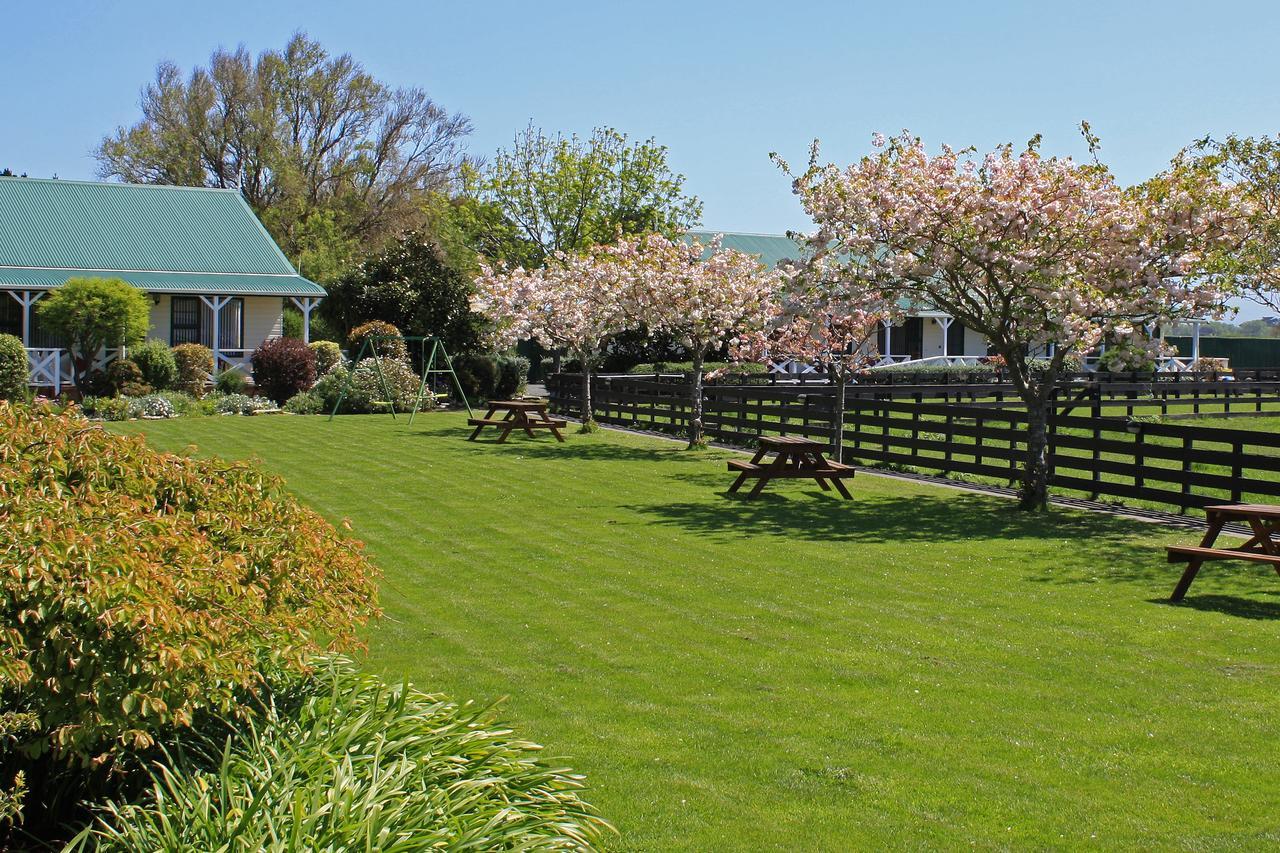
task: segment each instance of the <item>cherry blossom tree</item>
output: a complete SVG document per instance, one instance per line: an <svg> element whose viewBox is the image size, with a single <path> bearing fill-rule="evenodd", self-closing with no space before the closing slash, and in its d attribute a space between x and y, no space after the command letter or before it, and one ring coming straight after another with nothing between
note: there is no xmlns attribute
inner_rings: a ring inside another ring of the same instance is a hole
<svg viewBox="0 0 1280 853"><path fill-rule="evenodd" d="M1105 339L1149 347L1143 327L1221 312L1230 280L1202 275L1211 256L1238 240L1239 222L1237 196L1202 170L1175 166L1140 187L1124 190L1103 165L1040 155L1038 137L1021 152L1006 144L983 157L946 147L932 157L920 141L905 133L893 140L875 137L876 152L845 168L819 164L816 142L806 171L794 178L793 188L818 228L806 241L804 274L817 280L842 282L848 304L908 302L945 311L983 336L1003 361L1028 413L1028 445L1021 492L1022 507L1035 510L1047 505L1047 418L1052 393L1067 356L1083 355ZM1096 158L1095 142L1085 129Z"/></svg>
<svg viewBox="0 0 1280 853"><path fill-rule="evenodd" d="M776 312L775 297L779 281L778 274L764 266L755 256L721 246L719 236L706 245L694 239L686 243L655 234L643 237L638 246L638 291L646 305L644 312L650 332L672 334L691 355L693 380L690 391L691 414L689 426L690 449L704 445L702 392L704 363L708 355L737 335L761 329Z"/></svg>
<svg viewBox="0 0 1280 853"><path fill-rule="evenodd" d="M876 338L880 324L893 322L901 317L902 311L896 304L871 296L864 297L856 304L848 302L840 280L807 281L800 270L790 267L780 269L783 281L775 312L764 328L740 334L732 341L731 354L735 360L765 362L784 358L815 366L824 371L834 386L833 408L835 413L831 453L842 462L843 425L847 385L855 373L879 360Z"/></svg>
<svg viewBox="0 0 1280 853"><path fill-rule="evenodd" d="M595 245L584 254L554 253L540 269L497 270L483 265L471 299L471 309L487 317L492 324L491 337L496 346L512 346L519 340L532 339L551 350L564 350L582 363L582 432L593 432L597 427L593 414L591 376L610 338L641 324L649 300L640 295L645 278L637 274L637 239L609 245Z"/></svg>

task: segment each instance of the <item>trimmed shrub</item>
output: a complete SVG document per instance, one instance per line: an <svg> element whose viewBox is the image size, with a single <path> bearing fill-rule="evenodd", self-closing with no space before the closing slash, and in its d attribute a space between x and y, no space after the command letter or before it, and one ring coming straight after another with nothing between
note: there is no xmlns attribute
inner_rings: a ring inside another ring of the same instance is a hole
<svg viewBox="0 0 1280 853"><path fill-rule="evenodd" d="M30 768L28 806L54 802L36 785L107 774L120 760L175 729L188 727L202 711L230 717L240 712L244 691L257 686L268 669L306 670L309 658L329 646L354 646L356 628L375 612L376 574L358 546L289 494L280 481L247 464L186 457L152 451L140 437L115 436L73 415L0 403L0 553L7 570L0 574L0 664L0 706L36 713L40 729L21 740L17 756L5 755L0 780Z"/></svg>
<svg viewBox="0 0 1280 853"><path fill-rule="evenodd" d="M188 394L178 391L165 391L158 395L166 400L173 408L177 416L197 416L212 413L212 406L206 408L202 401Z"/></svg>
<svg viewBox="0 0 1280 853"><path fill-rule="evenodd" d="M19 401L26 399L28 387L29 367L27 354L21 340L15 336L7 334L0 334L0 400Z"/></svg>
<svg viewBox="0 0 1280 853"><path fill-rule="evenodd" d="M325 340L311 342L308 346L315 355L317 376L322 376L328 373L343 362L343 357L341 349L336 342Z"/></svg>
<svg viewBox="0 0 1280 853"><path fill-rule="evenodd" d="M282 404L291 397L312 387L316 379L316 354L300 340L288 338L275 338L263 342L252 354L253 375L256 387L277 403Z"/></svg>
<svg viewBox="0 0 1280 853"><path fill-rule="evenodd" d="M130 398L107 396L85 396L80 404L85 415L107 421L123 421L130 419Z"/></svg>
<svg viewBox="0 0 1280 853"><path fill-rule="evenodd" d="M9 399L6 394L14 394L18 398L25 399L29 372L29 365L26 350L20 338L9 334L0 334L0 399Z"/></svg>
<svg viewBox="0 0 1280 853"><path fill-rule="evenodd" d="M279 689L264 714L251 717L228 743L213 737L184 749L173 766L154 774L149 797L137 804L108 804L80 844L107 851L164 850L281 850L283 839L304 839L307 849L328 850L514 850L595 849L612 828L582 799L583 777L543 762L539 746L517 738L488 711L459 705L405 686L392 686L340 659L317 666L316 676L291 689Z"/></svg>
<svg viewBox="0 0 1280 853"><path fill-rule="evenodd" d="M288 400L283 407L285 411L292 414L305 415L319 414L323 412L323 402L321 397L313 391L307 391L295 395Z"/></svg>
<svg viewBox="0 0 1280 853"><path fill-rule="evenodd" d="M496 399L507 399L523 394L526 389L530 363L528 359L521 356L504 356L497 357L497 378L495 387L493 392Z"/></svg>
<svg viewBox="0 0 1280 853"><path fill-rule="evenodd" d="M463 391L469 399L493 399L498 380L498 362L493 356L473 354L460 356L453 359L453 366Z"/></svg>
<svg viewBox="0 0 1280 853"><path fill-rule="evenodd" d="M170 390L176 387L178 379L178 370L176 360L171 349L164 341L152 339L130 349L129 357L140 369L144 382L156 391Z"/></svg>
<svg viewBox="0 0 1280 853"><path fill-rule="evenodd" d="M242 394L247 390L248 381L243 372L236 368L230 368L217 373L214 380L215 389L219 394L228 395Z"/></svg>
<svg viewBox="0 0 1280 853"><path fill-rule="evenodd" d="M401 333L397 327L387 322L373 320L362 324L352 329L348 336L348 351L352 359L361 358L361 351L366 338L374 335L389 336L394 340L381 340L376 342L377 354L380 358L390 359L407 360L409 355L407 346L404 341L399 339ZM366 351L363 357L372 357L372 352Z"/></svg>
<svg viewBox="0 0 1280 853"><path fill-rule="evenodd" d="M756 362L705 362L703 366L704 374L717 370L723 370L732 374L765 374L769 371L766 365ZM657 362L637 364L626 372L630 374L680 373L690 373L693 369L693 362Z"/></svg>
<svg viewBox="0 0 1280 853"><path fill-rule="evenodd" d="M172 352L177 370L177 389L197 397L202 396L214 368L214 357L212 351L208 348L196 343L184 343L173 348Z"/></svg>
<svg viewBox="0 0 1280 853"><path fill-rule="evenodd" d="M277 408L269 398L251 396L240 394L231 394L218 397L214 403L215 413L227 415L252 415Z"/></svg>
<svg viewBox="0 0 1280 853"><path fill-rule="evenodd" d="M145 396L151 392L153 388L146 384L141 370L135 362L128 358L119 358L109 364L105 372L106 383L111 393L128 396Z"/></svg>

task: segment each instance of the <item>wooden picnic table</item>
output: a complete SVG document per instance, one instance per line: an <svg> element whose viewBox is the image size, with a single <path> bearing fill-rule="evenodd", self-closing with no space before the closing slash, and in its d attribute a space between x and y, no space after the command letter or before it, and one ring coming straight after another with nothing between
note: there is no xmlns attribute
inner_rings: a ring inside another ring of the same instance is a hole
<svg viewBox="0 0 1280 853"><path fill-rule="evenodd" d="M1186 562L1187 566L1170 598L1175 602L1182 600L1204 562L1233 559L1269 564L1280 574L1280 542L1274 538L1280 526L1280 506L1256 504L1236 504L1205 507L1209 526L1199 546L1167 546L1169 563ZM1242 545L1235 548L1213 547L1225 524L1231 521L1242 521L1248 525L1253 535Z"/></svg>
<svg viewBox="0 0 1280 853"><path fill-rule="evenodd" d="M504 443L513 430L523 430L530 438L535 437L534 429L548 429L561 442L565 441L560 431L566 425L566 420L550 417L547 412L547 402L543 400L505 400L503 401L489 401L487 414L482 418L470 418L467 424L476 427L467 439L474 441L485 427L495 427L502 431L497 443ZM500 418L495 417L501 410L506 414Z"/></svg>
<svg viewBox="0 0 1280 853"><path fill-rule="evenodd" d="M841 480L854 477L855 468L824 458L826 445L814 440L790 436L760 436L758 440L758 450L750 461L732 460L728 461L728 470L739 474L728 491L735 494L748 478L758 478L747 497L756 498L770 480L776 478L796 478L815 479L825 492L831 489L830 481L845 500L852 497ZM774 458L766 462L764 458L767 453L775 453Z"/></svg>

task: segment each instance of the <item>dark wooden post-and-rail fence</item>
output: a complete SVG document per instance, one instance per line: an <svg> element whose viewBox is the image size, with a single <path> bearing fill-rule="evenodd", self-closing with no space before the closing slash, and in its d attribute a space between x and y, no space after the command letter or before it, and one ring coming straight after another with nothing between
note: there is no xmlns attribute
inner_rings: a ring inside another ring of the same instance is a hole
<svg viewBox="0 0 1280 853"><path fill-rule="evenodd" d="M1271 432L1176 423L1181 418L1207 417L1280 416L1280 379L1224 380L1179 378L1069 379L1058 388L1048 425L1050 486L1082 496L1146 502L1185 510L1241 500L1276 502L1280 495L1280 436ZM753 447L760 436L797 436L831 443L837 429L843 429L841 462L968 478L1000 484L1016 482L1026 457L1027 419L1012 388L1001 383L853 384L846 388L845 412L834 412L834 388L815 380L791 381L752 375L707 383L703 391L704 430L709 440L742 447ZM690 414L688 378L680 375L599 375L592 380L593 407L597 421L623 427L686 436ZM558 414L580 417L580 374L556 374L547 378L551 409Z"/></svg>

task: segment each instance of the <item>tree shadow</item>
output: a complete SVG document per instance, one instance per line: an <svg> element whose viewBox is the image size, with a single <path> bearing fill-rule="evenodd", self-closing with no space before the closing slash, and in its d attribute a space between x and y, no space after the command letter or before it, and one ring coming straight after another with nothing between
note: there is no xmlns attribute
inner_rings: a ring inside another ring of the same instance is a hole
<svg viewBox="0 0 1280 853"><path fill-rule="evenodd" d="M744 493L715 495L712 499L626 507L653 519L658 524L682 528L703 535L737 539L746 533L831 542L936 542L974 540L1055 539L1086 537L1122 543L1135 537L1136 523L1116 517L1095 517L1074 513L1021 513L1011 502L957 491L928 495L891 496L858 494L857 486L850 483L855 499L848 501L814 487L788 487L750 499ZM718 480L727 489L728 476Z"/></svg>
<svg viewBox="0 0 1280 853"><path fill-rule="evenodd" d="M1236 617L1257 620L1280 620L1280 602L1272 601L1262 601L1235 595L1219 594L1205 594L1203 595L1189 595L1180 602L1172 602L1167 597L1148 599L1152 603L1177 608L1187 608L1201 611L1221 613Z"/></svg>

